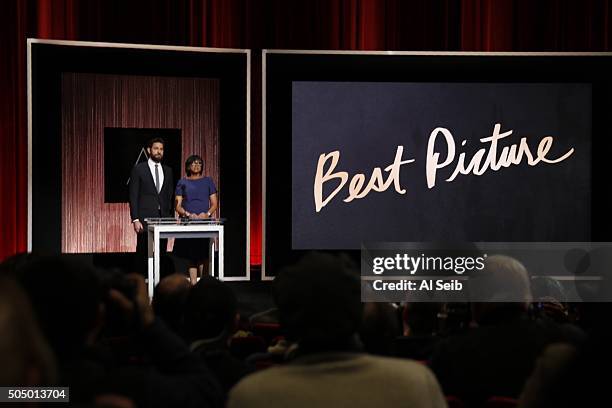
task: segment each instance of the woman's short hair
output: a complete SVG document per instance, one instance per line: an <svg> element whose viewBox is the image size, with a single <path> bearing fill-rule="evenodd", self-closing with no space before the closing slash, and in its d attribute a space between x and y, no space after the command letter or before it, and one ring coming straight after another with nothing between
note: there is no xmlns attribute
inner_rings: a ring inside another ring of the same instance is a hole
<svg viewBox="0 0 612 408"><path fill-rule="evenodd" d="M200 161L202 164L202 173L204 166L204 162L202 158L198 155L192 155L187 158L187 159L185 163L185 172L187 176L191 176L191 172L190 167L193 162Z"/></svg>

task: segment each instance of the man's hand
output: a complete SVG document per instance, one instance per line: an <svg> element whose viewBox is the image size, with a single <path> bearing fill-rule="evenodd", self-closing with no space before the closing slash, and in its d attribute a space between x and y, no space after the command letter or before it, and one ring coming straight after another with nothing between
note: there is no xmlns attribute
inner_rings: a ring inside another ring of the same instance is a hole
<svg viewBox="0 0 612 408"><path fill-rule="evenodd" d="M150 303L144 278L137 274L130 274L125 277L135 286L135 294L133 300L128 299L125 295L115 289L110 289L110 299L122 309L127 316L132 317L137 317L142 324L142 327L146 327L151 324L152 324L155 318L154 312ZM137 312L139 316L132 316Z"/></svg>
<svg viewBox="0 0 612 408"><path fill-rule="evenodd" d="M200 219L208 219L209 217L206 212L203 212L197 215L199 216L196 216Z"/></svg>
<svg viewBox="0 0 612 408"><path fill-rule="evenodd" d="M138 221L133 222L133 227L135 232L137 233L141 233L144 229L144 228L141 222L137 220Z"/></svg>

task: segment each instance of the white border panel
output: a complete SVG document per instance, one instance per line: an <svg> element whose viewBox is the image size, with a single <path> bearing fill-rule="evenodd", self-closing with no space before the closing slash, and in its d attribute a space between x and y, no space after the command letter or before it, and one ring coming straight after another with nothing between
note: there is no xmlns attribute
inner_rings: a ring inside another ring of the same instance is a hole
<svg viewBox="0 0 612 408"><path fill-rule="evenodd" d="M573 56L578 57L587 57L612 56L612 52L475 52L453 51L444 52L432 51L355 51L333 50L292 50L270 49L263 49L262 52L262 246L262 261L261 272L262 280L269 281L274 280L274 276L267 276L266 271L266 169L266 142L267 138L266 133L266 78L267 74L266 67L266 54L303 55L367 55L390 56L473 56L477 57L488 56L528 56L563 57Z"/></svg>
<svg viewBox="0 0 612 408"><path fill-rule="evenodd" d="M246 160L247 172L246 177L247 181L246 186L246 276L226 277L224 281L250 281L250 196L251 190L250 186L251 180L250 166L251 162L251 125L250 121L251 95L251 51L247 49L237 49L162 45L78 41L56 40L46 40L27 38L27 106L28 128L28 214L27 237L27 249L29 253L32 249L32 85L31 44L43 44L69 46L149 50L158 50L184 52L226 53L245 54L247 59L246 74Z"/></svg>

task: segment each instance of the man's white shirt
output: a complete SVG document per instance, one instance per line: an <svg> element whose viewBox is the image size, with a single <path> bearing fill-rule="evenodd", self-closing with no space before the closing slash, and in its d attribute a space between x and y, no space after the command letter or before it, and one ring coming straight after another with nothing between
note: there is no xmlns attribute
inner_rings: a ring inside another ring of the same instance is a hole
<svg viewBox="0 0 612 408"><path fill-rule="evenodd" d="M149 158L147 163L151 172L154 183L155 183L156 178L155 171L155 165L158 165L159 177L159 184L158 189L160 190L163 185L164 179L164 175L161 163L157 163L155 162L150 158Z"/></svg>

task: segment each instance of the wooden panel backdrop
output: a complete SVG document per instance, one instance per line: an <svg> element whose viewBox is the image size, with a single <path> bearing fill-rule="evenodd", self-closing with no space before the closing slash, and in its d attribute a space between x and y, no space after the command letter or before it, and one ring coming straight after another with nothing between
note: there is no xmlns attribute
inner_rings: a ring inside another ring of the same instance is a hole
<svg viewBox="0 0 612 408"><path fill-rule="evenodd" d="M190 154L199 154L205 159L205 174L211 176L219 190L219 156L218 151L219 91L218 80L211 79L107 75L75 73L65 73L62 80L62 252L71 253L128 252L135 250L136 240L132 227L127 203L104 203L104 127L140 128L178 128L182 130L182 163Z"/></svg>

